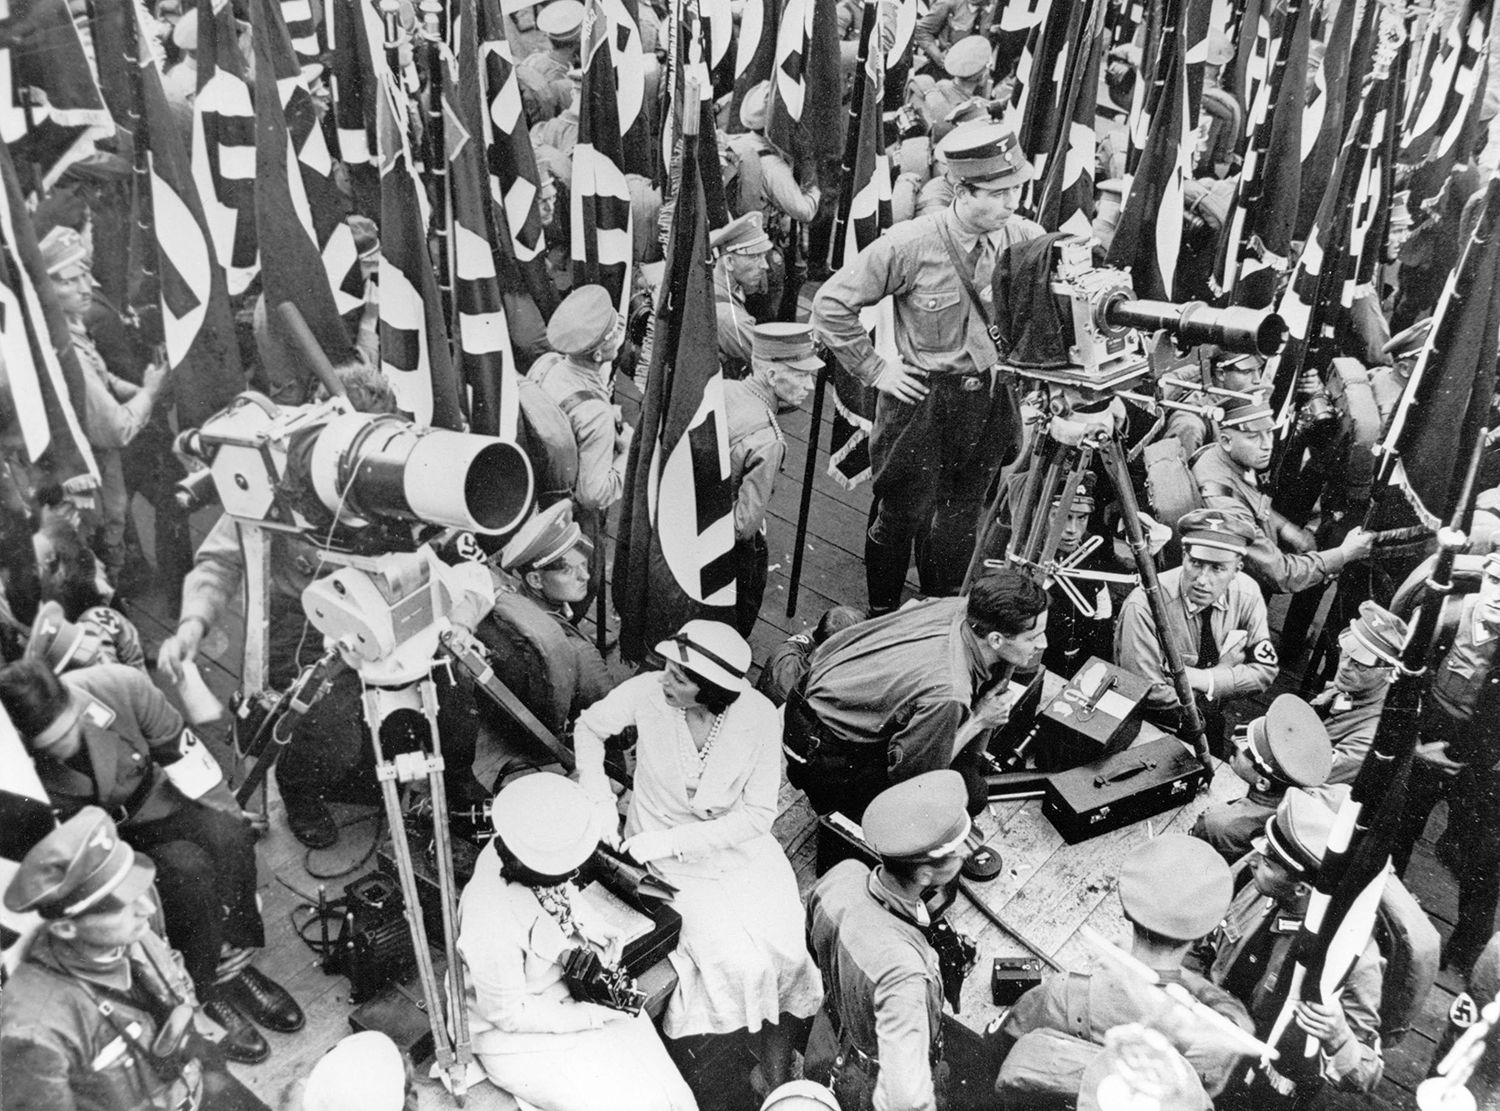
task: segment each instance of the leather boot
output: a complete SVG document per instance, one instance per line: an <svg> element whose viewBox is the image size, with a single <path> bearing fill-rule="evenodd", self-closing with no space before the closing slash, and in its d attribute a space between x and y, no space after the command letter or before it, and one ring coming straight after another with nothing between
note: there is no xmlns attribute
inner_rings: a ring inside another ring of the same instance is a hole
<svg viewBox="0 0 1500 1111"><path fill-rule="evenodd" d="M201 1005L205 1014L225 1029L226 1035L218 1044L230 1061L243 1064L259 1064L270 1056L270 1048L264 1037L230 1001L216 994Z"/></svg>
<svg viewBox="0 0 1500 1111"><path fill-rule="evenodd" d="M290 794L283 791L283 800L289 827L298 841L309 848L324 849L335 845L339 839L338 828L325 802L315 795Z"/></svg>
<svg viewBox="0 0 1500 1111"><path fill-rule="evenodd" d="M217 987L215 997L227 1002L265 1028L281 1033L293 1033L301 1029L306 1021L301 1009L287 991L253 966L248 966L239 975Z"/></svg>
<svg viewBox="0 0 1500 1111"><path fill-rule="evenodd" d="M878 542L867 534L865 552L867 588L871 617L875 617L890 612L899 606L910 560L909 545L902 545L899 550L894 546Z"/></svg>

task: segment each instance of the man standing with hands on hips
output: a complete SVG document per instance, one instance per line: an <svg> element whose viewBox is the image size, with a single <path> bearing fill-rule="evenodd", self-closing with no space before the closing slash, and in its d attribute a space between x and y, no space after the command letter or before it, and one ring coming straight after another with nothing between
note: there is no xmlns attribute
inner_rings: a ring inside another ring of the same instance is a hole
<svg viewBox="0 0 1500 1111"><path fill-rule="evenodd" d="M1013 133L1002 125L977 124L956 129L939 145L957 192L950 208L895 226L831 277L815 298L812 320L819 337L851 373L879 391L871 443L874 503L864 551L870 607L875 617L897 607L915 543L921 588L928 595L955 594L963 580L975 541L975 523L993 475L1020 447L1020 419L1013 386L1000 381L995 367L1000 355L988 327L995 316L989 293L996 260L1005 247L1043 235L1041 226L1014 215L1021 187L1034 174ZM887 360L874 349L859 312L893 296L898 359Z"/></svg>

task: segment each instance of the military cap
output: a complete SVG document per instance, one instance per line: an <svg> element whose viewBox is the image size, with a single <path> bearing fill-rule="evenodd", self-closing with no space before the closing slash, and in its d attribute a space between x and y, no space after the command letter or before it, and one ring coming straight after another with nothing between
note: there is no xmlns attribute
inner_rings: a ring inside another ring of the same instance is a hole
<svg viewBox="0 0 1500 1111"><path fill-rule="evenodd" d="M112 910L127 906L151 888L156 868L148 857L139 856L120 837L113 821L103 809L86 806L43 838L27 852L4 894L5 907L15 913L35 912L46 919L74 918L91 910Z"/></svg>
<svg viewBox="0 0 1500 1111"><path fill-rule="evenodd" d="M1204 352L1214 372L1237 371L1249 373L1257 373L1265 366L1265 361L1259 354L1230 351L1216 345L1206 345Z"/></svg>
<svg viewBox="0 0 1500 1111"><path fill-rule="evenodd" d="M575 288L559 305L548 322L547 339L552 349L567 355L585 354L600 346L616 328L617 308L604 286L591 284Z"/></svg>
<svg viewBox="0 0 1500 1111"><path fill-rule="evenodd" d="M315 1064L308 1076L303 1092L302 1111L401 1111L405 1101L406 1071L401 1051L388 1035L375 1030L365 1030L344 1037Z"/></svg>
<svg viewBox="0 0 1500 1111"><path fill-rule="evenodd" d="M965 78L975 76L987 70L991 64L992 48L987 38L981 35L970 35L961 39L950 47L944 58L944 68L952 78Z"/></svg>
<svg viewBox="0 0 1500 1111"><path fill-rule="evenodd" d="M972 97L956 106L944 116L944 122L956 126L969 123L982 122L990 118L988 102L982 98Z"/></svg>
<svg viewBox="0 0 1500 1111"><path fill-rule="evenodd" d="M23 658L39 660L59 675L75 662L81 667L94 661L100 646L100 638L84 625L68 621L60 604L50 600L41 606L31 628Z"/></svg>
<svg viewBox="0 0 1500 1111"><path fill-rule="evenodd" d="M861 825L865 840L879 856L895 859L918 859L953 855L962 851L972 823L967 810L967 790L962 776L951 768L924 773L886 788L871 801L864 812Z"/></svg>
<svg viewBox="0 0 1500 1111"><path fill-rule="evenodd" d="M577 0L554 0L539 11L536 17L536 26L550 39L561 41L572 41L579 37L584 16L584 5Z"/></svg>
<svg viewBox="0 0 1500 1111"><path fill-rule="evenodd" d="M1267 848L1285 864L1303 873L1310 873L1320 865L1327 848L1336 815L1327 805L1301 789L1293 788L1286 792L1274 815L1266 821Z"/></svg>
<svg viewBox="0 0 1500 1111"><path fill-rule="evenodd" d="M192 52L198 49L198 15L195 3L181 14L172 30L171 37L174 44L180 50Z"/></svg>
<svg viewBox="0 0 1500 1111"><path fill-rule="evenodd" d="M1014 133L1003 123L965 125L957 128L944 138L937 149L946 160L950 173L956 180L966 182L993 183L998 186L1023 184L1035 176L1033 168L1021 150Z"/></svg>
<svg viewBox="0 0 1500 1111"><path fill-rule="evenodd" d="M1252 432L1272 429L1276 426L1274 413L1262 395L1257 393L1243 397L1228 397L1222 402L1223 418L1220 422L1221 428Z"/></svg>
<svg viewBox="0 0 1500 1111"><path fill-rule="evenodd" d="M773 246L764 229L764 215L757 210L732 219L726 225L711 232L710 243L715 258L728 254L757 255L768 253Z"/></svg>
<svg viewBox="0 0 1500 1111"><path fill-rule="evenodd" d="M658 643L654 649L665 661L677 664L696 675L731 691L749 690L747 675L752 661L752 651L749 644L733 627L718 621L695 619L687 622L671 637Z"/></svg>
<svg viewBox="0 0 1500 1111"><path fill-rule="evenodd" d="M1433 326L1433 319L1427 316L1392 336L1382 347L1382 352L1400 358L1418 353L1424 345Z"/></svg>
<svg viewBox="0 0 1500 1111"><path fill-rule="evenodd" d="M771 86L769 80L758 83L747 90L741 102L739 113L740 124L749 131L764 131L767 124L769 98Z"/></svg>
<svg viewBox="0 0 1500 1111"><path fill-rule="evenodd" d="M1223 562L1233 555L1244 555L1255 536L1254 524L1242 514L1218 509L1199 509L1187 513L1179 520L1178 527L1183 548L1195 558Z"/></svg>
<svg viewBox="0 0 1500 1111"><path fill-rule="evenodd" d="M1292 787L1315 787L1325 783L1331 768L1332 746L1325 726L1314 710L1301 698L1289 693L1277 697L1264 715L1249 723L1246 751L1257 770L1275 782Z"/></svg>
<svg viewBox="0 0 1500 1111"><path fill-rule="evenodd" d="M752 358L774 362L795 369L807 371L819 371L824 362L815 354L811 323L776 323L757 324L752 333Z"/></svg>
<svg viewBox="0 0 1500 1111"><path fill-rule="evenodd" d="M548 877L569 875L587 861L596 848L604 831L601 813L582 786L563 776L549 772L539 772L514 779L503 787L492 802L492 821L496 832L510 852L528 869Z"/></svg>
<svg viewBox="0 0 1500 1111"><path fill-rule="evenodd" d="M1398 665L1408 630L1407 622L1373 601L1366 601L1360 604L1358 613L1345 632L1353 643L1386 664L1393 666Z"/></svg>
<svg viewBox="0 0 1500 1111"><path fill-rule="evenodd" d="M1075 489L1072 504L1073 510L1092 510L1095 506L1095 489L1097 477L1093 471L1085 471L1080 477L1078 484ZM1061 500L1061 495L1054 499L1054 504L1059 504Z"/></svg>
<svg viewBox="0 0 1500 1111"><path fill-rule="evenodd" d="M49 275L55 275L75 264L89 262L89 252L80 234L71 228L57 225L40 240L39 247L43 263Z"/></svg>
<svg viewBox="0 0 1500 1111"><path fill-rule="evenodd" d="M1230 869L1215 849L1203 840L1179 833L1162 833L1133 850L1119 868L1118 891L1124 915L1143 930L1177 941L1194 941L1208 934L1224 918L1234 893Z"/></svg>
<svg viewBox="0 0 1500 1111"><path fill-rule="evenodd" d="M840 1111L838 1103L827 1086L808 1079L797 1079L782 1084L768 1094L760 1107L760 1111L811 1111L816 1108L828 1111Z"/></svg>
<svg viewBox="0 0 1500 1111"><path fill-rule="evenodd" d="M573 520L573 504L566 499L535 513L517 532L501 551L500 564L505 571L515 571L546 567L576 547L590 554L593 550L592 543L582 533L581 527Z"/></svg>

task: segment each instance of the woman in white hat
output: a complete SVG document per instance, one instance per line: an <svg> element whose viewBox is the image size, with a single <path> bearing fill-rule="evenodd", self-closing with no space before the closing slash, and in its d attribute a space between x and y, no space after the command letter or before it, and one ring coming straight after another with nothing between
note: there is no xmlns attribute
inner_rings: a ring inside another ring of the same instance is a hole
<svg viewBox="0 0 1500 1111"><path fill-rule="evenodd" d="M575 948L593 948L607 964L617 959L613 935L592 914L570 879L598 845L603 826L599 810L577 784L557 774L538 773L510 781L493 800L495 839L481 852L459 902L459 948L465 966L467 1007L475 1059L492 1082L535 1111L696 1111L696 1102L665 1050L649 1017L574 999L564 979L564 960Z"/></svg>
<svg viewBox="0 0 1500 1111"><path fill-rule="evenodd" d="M580 715L574 733L580 779L614 829L615 804L603 771L604 741L633 725L638 730L637 762L623 845L639 861L651 863L680 890L673 903L683 918L682 936L672 959L680 980L664 1015L663 1028L669 1038L747 1030L759 1036L761 1083L773 1088L789 1079L794 1053L788 1021L812 1017L822 1000L821 981L805 945L802 907L790 863L772 833L781 778L780 727L774 706L747 683L751 647L733 628L720 622L693 620L655 649L665 660L665 671L644 673L628 680Z"/></svg>

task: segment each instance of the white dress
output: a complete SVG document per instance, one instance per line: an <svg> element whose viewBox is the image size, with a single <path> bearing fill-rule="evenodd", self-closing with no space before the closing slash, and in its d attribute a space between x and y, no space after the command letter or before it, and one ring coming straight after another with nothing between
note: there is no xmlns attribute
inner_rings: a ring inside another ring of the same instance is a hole
<svg viewBox="0 0 1500 1111"><path fill-rule="evenodd" d="M633 1016L572 999L563 979L560 957L567 950L603 940L582 899L574 899L574 930L565 933L530 888L501 879L498 852L491 843L478 855L474 874L460 897L458 946L466 972L466 1000L474 1057L493 1084L515 1097L524 1111L697 1111L695 1098L668 1055L647 1014Z"/></svg>
<svg viewBox="0 0 1500 1111"><path fill-rule="evenodd" d="M637 764L624 835L671 829L675 853L653 863L679 890L673 905L683 918L682 936L671 959L680 979L662 1022L669 1038L759 1029L787 1014L805 1018L815 1014L822 1000L821 978L806 948L802 909L792 868L772 832L781 780L780 728L775 708L761 693L745 692L727 709L717 737L700 760L683 714L666 703L659 671L633 677L582 713L574 730L583 785L597 793L603 788L603 740L634 724L638 729Z"/></svg>

